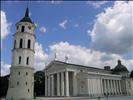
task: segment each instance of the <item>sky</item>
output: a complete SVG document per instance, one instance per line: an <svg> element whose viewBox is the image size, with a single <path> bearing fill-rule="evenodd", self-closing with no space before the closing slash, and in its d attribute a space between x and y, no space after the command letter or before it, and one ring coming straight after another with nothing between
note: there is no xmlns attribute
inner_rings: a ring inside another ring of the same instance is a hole
<svg viewBox="0 0 133 100"><path fill-rule="evenodd" d="M65 61L65 58L68 57L68 63L71 63L93 67L102 68L105 66L111 66L113 69L117 64L117 60L120 59L123 65L127 67L129 71L133 70L133 2L131 1L72 1L29 1L28 5L30 13L30 17L36 26L35 35L36 35L35 52L35 60L34 65L35 71L42 70L54 59L61 61ZM13 47L13 35L16 31L16 27L15 24L21 20L24 16L27 5L27 1L2 1L1 4L1 75L6 75L10 73L12 53L11 51ZM56 58L54 57L56 53Z"/></svg>

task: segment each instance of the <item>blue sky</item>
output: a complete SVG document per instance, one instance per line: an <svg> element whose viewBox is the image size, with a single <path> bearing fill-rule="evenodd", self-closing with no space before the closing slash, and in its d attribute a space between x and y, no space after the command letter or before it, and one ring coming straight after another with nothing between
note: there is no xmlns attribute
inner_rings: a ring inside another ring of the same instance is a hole
<svg viewBox="0 0 133 100"><path fill-rule="evenodd" d="M96 52L105 53L105 56L110 55L110 56L104 58L110 58L113 62L113 56L115 60L118 58L123 59L124 62L129 61L129 63L125 63L126 65L130 65L130 70L132 67L132 52L130 43L124 44L130 48L127 50L123 49L123 47L120 47L120 50L114 50L117 46L118 45L122 44L126 39L130 39L129 43L130 42L132 42L130 37L131 37L130 31L129 33L129 37L128 37L123 40L116 37L116 39L120 40L120 41L117 45L117 41L113 40L115 41L116 46L112 41L111 47L106 47L110 49L104 49L106 48L104 47L109 45L104 43L107 41L106 38L109 39L110 35L113 36L113 33L108 30L103 27L99 20L103 20L102 16L108 16L109 12L108 8L111 8L115 13L115 9L118 7L119 9L119 5L112 1L110 2L105 2L81 1L75 2L77 1L58 1L56 2L52 1L43 2L45 1L38 2L40 1L30 1L29 4L30 16L32 20L36 25L35 35L36 35L37 47L41 49L42 54L37 54L42 56L43 54L45 60L40 60L43 61L49 61L46 59L50 59L53 52L54 52L53 48L56 49L63 47L64 45L68 48L65 50L59 49L59 56L61 51L62 52L67 53L71 55L70 51L73 51L71 50L66 50L70 47L78 48L82 49L83 52L90 50ZM22 1L24 2L16 1L17 2L9 1L2 1L1 7L1 11L5 12L7 23L8 23L10 28L7 34L3 39L2 37L2 47L1 51L2 57L1 63L2 62L5 64L11 64L11 51L13 43L13 36L11 36L15 33L16 29L15 24L24 16L25 10L27 6L27 2ZM75 58L74 62L73 57L69 58L72 59L70 62L74 63L81 59ZM123 2L125 3L119 3L122 5L126 8L126 4L128 4L128 2ZM101 31L105 32L105 31L109 31L103 35ZM82 64L89 65L89 62L87 63L82 62L84 63ZM105 64L110 64L109 59L108 62L104 63ZM123 33L122 35L118 33L119 37L123 36ZM98 36L92 36L93 33ZM119 57L114 57L113 54L117 56ZM117 23L121 25L124 23ZM99 30L98 24L101 28ZM97 42L99 38L100 40L101 41ZM91 53L88 57L92 56ZM105 26L106 23L102 25ZM90 65L96 65L94 64L90 64ZM101 64L102 63L97 63L97 64ZM115 29L113 28L111 27L111 29ZM112 38L114 39L114 37L110 37ZM106 30L103 31L102 29ZM101 36L98 35L101 34ZM60 55L59 58L61 58Z"/></svg>

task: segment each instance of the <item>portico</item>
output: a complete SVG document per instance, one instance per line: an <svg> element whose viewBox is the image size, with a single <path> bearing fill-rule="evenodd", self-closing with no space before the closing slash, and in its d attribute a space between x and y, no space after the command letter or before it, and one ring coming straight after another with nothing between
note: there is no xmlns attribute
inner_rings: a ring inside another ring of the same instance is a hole
<svg viewBox="0 0 133 100"><path fill-rule="evenodd" d="M63 72L54 73L50 74L52 73L46 74L45 79L46 88L45 89L45 94L46 92L45 96L73 96L74 94L74 87L73 89L74 85L73 83L74 77L74 72L66 71L61 71Z"/></svg>

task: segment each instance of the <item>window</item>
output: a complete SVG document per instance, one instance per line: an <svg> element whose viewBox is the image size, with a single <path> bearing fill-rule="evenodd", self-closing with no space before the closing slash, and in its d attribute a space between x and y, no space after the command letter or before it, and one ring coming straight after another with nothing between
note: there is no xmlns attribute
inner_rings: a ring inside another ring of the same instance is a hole
<svg viewBox="0 0 133 100"><path fill-rule="evenodd" d="M19 85L19 82L17 82L17 85Z"/></svg>
<svg viewBox="0 0 133 100"><path fill-rule="evenodd" d="M29 90L28 88L28 92L31 92Z"/></svg>
<svg viewBox="0 0 133 100"><path fill-rule="evenodd" d="M17 26L17 31L19 28L19 26Z"/></svg>
<svg viewBox="0 0 133 100"><path fill-rule="evenodd" d="M24 83L27 85L27 82Z"/></svg>
<svg viewBox="0 0 133 100"><path fill-rule="evenodd" d="M29 65L29 57L27 57L27 59L26 64Z"/></svg>
<svg viewBox="0 0 133 100"><path fill-rule="evenodd" d="M31 40L29 39L28 41L27 48L30 48L30 44Z"/></svg>
<svg viewBox="0 0 133 100"><path fill-rule="evenodd" d="M21 37L20 42L20 46L18 47L22 48L23 40Z"/></svg>
<svg viewBox="0 0 133 100"><path fill-rule="evenodd" d="M29 30L31 29L31 26L28 26Z"/></svg>
<svg viewBox="0 0 133 100"><path fill-rule="evenodd" d="M21 64L21 56L19 56L19 64Z"/></svg>
<svg viewBox="0 0 133 100"><path fill-rule="evenodd" d="M16 40L14 40L14 49L16 46Z"/></svg>
<svg viewBox="0 0 133 100"><path fill-rule="evenodd" d="M26 27L22 26L21 31L22 32L24 32L25 28Z"/></svg>
<svg viewBox="0 0 133 100"><path fill-rule="evenodd" d="M26 75L28 75L28 72L26 72Z"/></svg>
<svg viewBox="0 0 133 100"><path fill-rule="evenodd" d="M18 75L20 75L20 72L18 72Z"/></svg>

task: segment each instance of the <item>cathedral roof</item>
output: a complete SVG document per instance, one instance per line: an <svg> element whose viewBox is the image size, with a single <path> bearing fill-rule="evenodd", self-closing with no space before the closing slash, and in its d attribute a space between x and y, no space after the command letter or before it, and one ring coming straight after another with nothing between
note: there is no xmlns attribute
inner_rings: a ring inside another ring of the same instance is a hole
<svg viewBox="0 0 133 100"><path fill-rule="evenodd" d="M122 65L120 60L118 60L118 64L117 65L113 70L113 72L128 72L128 69L123 65Z"/></svg>
<svg viewBox="0 0 133 100"><path fill-rule="evenodd" d="M84 68L90 70L94 70L104 72L102 71L111 72L111 70L109 71L110 70L106 70L99 68L93 67L81 65L69 63L68 62L64 62L56 60L54 60L48 65L46 69L48 69L48 66L52 65L53 64L61 64L66 65L71 67L75 67Z"/></svg>
<svg viewBox="0 0 133 100"><path fill-rule="evenodd" d="M29 15L29 10L27 6L26 10L25 15L19 22L28 22L33 23L30 18Z"/></svg>

